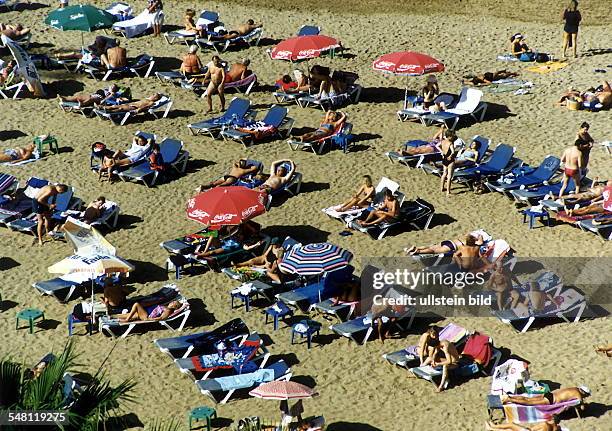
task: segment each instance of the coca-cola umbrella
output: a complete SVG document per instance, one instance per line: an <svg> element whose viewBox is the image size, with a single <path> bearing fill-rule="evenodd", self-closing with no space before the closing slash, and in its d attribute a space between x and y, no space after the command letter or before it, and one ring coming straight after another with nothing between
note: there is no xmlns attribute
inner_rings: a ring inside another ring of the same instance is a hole
<svg viewBox="0 0 612 431"><path fill-rule="evenodd" d="M323 35L309 35L303 36L292 37L281 42L270 51L270 56L272 59L283 60L293 62L312 59L319 57L326 52L332 52L341 47L341 43L337 39Z"/></svg>
<svg viewBox="0 0 612 431"><path fill-rule="evenodd" d="M187 204L187 216L188 218L199 222L209 227L217 227L231 225L238 225L259 215L266 211L266 203L268 195L264 192L247 188L242 186L230 186L228 187L217 187L200 193L189 200Z"/></svg>
<svg viewBox="0 0 612 431"><path fill-rule="evenodd" d="M444 64L438 60L426 54L410 51L404 51L402 52L396 52L383 55L376 59L373 63L374 70L399 76L420 76L426 74L442 72L445 70ZM408 83L406 86L406 97L408 92Z"/></svg>

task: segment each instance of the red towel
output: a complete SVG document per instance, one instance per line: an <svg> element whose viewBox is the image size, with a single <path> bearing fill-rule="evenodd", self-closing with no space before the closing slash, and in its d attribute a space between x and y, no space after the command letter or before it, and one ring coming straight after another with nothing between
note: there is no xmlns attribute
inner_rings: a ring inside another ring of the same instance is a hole
<svg viewBox="0 0 612 431"><path fill-rule="evenodd" d="M481 334L474 334L469 337L464 347L462 354L463 356L467 356L473 359L474 361L482 366L486 367L491 359L493 353L493 349L488 336Z"/></svg>

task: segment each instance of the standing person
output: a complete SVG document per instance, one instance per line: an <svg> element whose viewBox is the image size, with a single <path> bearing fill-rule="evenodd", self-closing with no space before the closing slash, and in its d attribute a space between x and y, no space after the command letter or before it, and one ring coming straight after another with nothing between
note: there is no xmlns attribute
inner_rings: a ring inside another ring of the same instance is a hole
<svg viewBox="0 0 612 431"><path fill-rule="evenodd" d="M207 92L206 96L208 104L208 109L207 114L212 112L212 97L215 92L218 93L221 104L221 111L225 111L224 83L226 79L226 72L221 62L220 57L215 55L212 59L212 63L209 67L207 72L205 78L210 78L210 82L207 88Z"/></svg>
<svg viewBox="0 0 612 431"><path fill-rule="evenodd" d="M153 36L158 37L161 33L161 28L163 24L163 4L162 0L148 0L148 4L147 8L150 14L154 15L153 18Z"/></svg>
<svg viewBox="0 0 612 431"><path fill-rule="evenodd" d="M582 18L579 10L578 9L578 0L571 0L568 5L569 6L563 10L562 17L564 21L563 48L563 56L566 57L566 51L568 47L571 47L575 58L577 57L577 36L580 22Z"/></svg>
<svg viewBox="0 0 612 431"><path fill-rule="evenodd" d="M560 199L568 185L570 179L574 179L575 191L579 193L580 179L581 181L580 174L582 167L582 153L580 150L583 140L577 139L573 147L567 148L562 155L561 162L564 163L564 173L561 188L559 194Z"/></svg>
<svg viewBox="0 0 612 431"><path fill-rule="evenodd" d="M58 184L56 185L47 185L41 188L35 199L32 200L32 211L36 214L37 224L37 237L39 245L43 245L42 235L43 237L43 226L47 233L51 231L50 226L52 211L57 205L53 202L56 200L56 196L67 191L68 187L63 184Z"/></svg>
<svg viewBox="0 0 612 431"><path fill-rule="evenodd" d="M446 191L446 196L450 196L451 185L457 153L454 146L454 143L457 138L456 134L452 130L447 130L444 135L444 139L440 143L440 150L442 157L443 172L441 176L441 190L442 192Z"/></svg>
<svg viewBox="0 0 612 431"><path fill-rule="evenodd" d="M577 135L577 139L583 141L579 148L582 154L581 161L582 166L581 173L581 178L584 178L588 172L588 165L590 157L590 153L592 149L594 144L594 140L589 133L590 126L587 122L583 122Z"/></svg>
<svg viewBox="0 0 612 431"><path fill-rule="evenodd" d="M427 109L434 104L435 99L439 93L439 87L437 79L434 75L429 75L426 82L425 86L421 90L420 95L423 99L423 108Z"/></svg>

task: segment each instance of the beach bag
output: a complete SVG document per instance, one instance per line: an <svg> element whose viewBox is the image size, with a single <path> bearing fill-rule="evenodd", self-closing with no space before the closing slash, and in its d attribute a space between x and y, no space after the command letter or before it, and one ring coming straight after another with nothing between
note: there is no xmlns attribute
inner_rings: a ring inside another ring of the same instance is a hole
<svg viewBox="0 0 612 431"><path fill-rule="evenodd" d="M550 58L548 54L543 53L539 53L535 55L535 61L539 63L544 63L550 61Z"/></svg>
<svg viewBox="0 0 612 431"><path fill-rule="evenodd" d="M535 54L533 53L521 53L520 57L519 55L519 60L522 62L531 62L535 60Z"/></svg>
<svg viewBox="0 0 612 431"><path fill-rule="evenodd" d="M478 364L485 367L489 362L493 354L493 349L488 336L476 333L469 337L463 349L462 356L466 356L471 358Z"/></svg>
<svg viewBox="0 0 612 431"><path fill-rule="evenodd" d="M332 136L331 140L334 146L335 146L341 149L345 153L347 152L350 145L354 140L354 135L352 134L347 134L341 133L336 135Z"/></svg>

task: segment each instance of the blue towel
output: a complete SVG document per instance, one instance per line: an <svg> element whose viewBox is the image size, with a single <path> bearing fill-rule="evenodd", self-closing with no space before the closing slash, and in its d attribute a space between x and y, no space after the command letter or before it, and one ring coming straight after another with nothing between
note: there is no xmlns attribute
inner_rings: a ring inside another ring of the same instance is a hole
<svg viewBox="0 0 612 431"><path fill-rule="evenodd" d="M274 374L273 370L267 369L260 369L252 373L217 378L215 380L223 391L227 391L237 389L249 388L255 384L265 383L274 380Z"/></svg>

